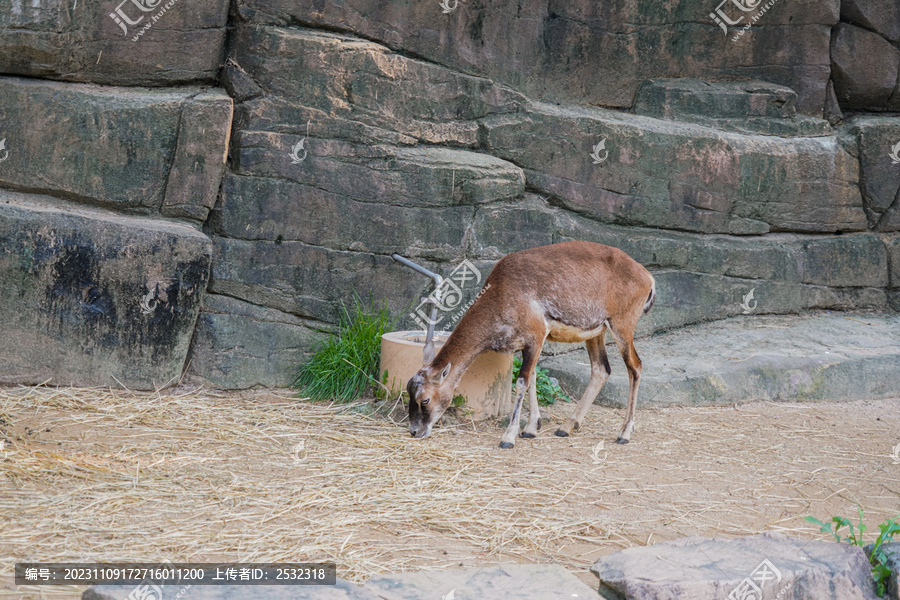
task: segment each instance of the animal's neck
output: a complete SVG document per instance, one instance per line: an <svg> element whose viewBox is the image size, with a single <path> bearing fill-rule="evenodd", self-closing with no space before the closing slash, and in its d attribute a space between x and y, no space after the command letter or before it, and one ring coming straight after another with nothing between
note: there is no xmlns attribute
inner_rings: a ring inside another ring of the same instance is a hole
<svg viewBox="0 0 900 600"><path fill-rule="evenodd" d="M446 383L455 387L467 369L479 354L489 347L492 328L485 324L475 327L471 326L472 318L460 322L451 334L432 363L433 370L440 372L449 362L452 366Z"/></svg>

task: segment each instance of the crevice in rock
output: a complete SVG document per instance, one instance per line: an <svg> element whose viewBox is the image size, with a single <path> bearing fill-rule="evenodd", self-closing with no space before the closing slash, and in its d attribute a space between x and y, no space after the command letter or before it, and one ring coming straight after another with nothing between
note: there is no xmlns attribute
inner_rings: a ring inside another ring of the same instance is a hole
<svg viewBox="0 0 900 600"><path fill-rule="evenodd" d="M900 187L898 190L892 203L881 215L877 223L874 228L875 231L882 231L884 227L886 227L888 221L893 214L900 211Z"/></svg>
<svg viewBox="0 0 900 600"><path fill-rule="evenodd" d="M106 209L125 216L146 217L160 218L162 220L167 220L158 215L158 208L141 205L137 206L124 206L114 203L57 189L25 186L9 183L4 183L0 188L0 190L32 195L42 196L73 204L75 208L91 208ZM183 224L182 220L171 220Z"/></svg>
<svg viewBox="0 0 900 600"><path fill-rule="evenodd" d="M377 44L397 55L408 59L447 69L459 75L470 77L488 82L493 85L515 91L511 88L477 73L464 71L452 65L445 64L434 60L426 56L395 45L387 41L372 36L368 36L358 31L348 28L344 28L331 24L320 23L305 21L294 16L273 17L284 23L283 25L274 25L250 22L246 25L260 28L273 27L304 29L314 33L321 32L336 34L358 41L362 41ZM271 17L271 13L261 13Z"/></svg>

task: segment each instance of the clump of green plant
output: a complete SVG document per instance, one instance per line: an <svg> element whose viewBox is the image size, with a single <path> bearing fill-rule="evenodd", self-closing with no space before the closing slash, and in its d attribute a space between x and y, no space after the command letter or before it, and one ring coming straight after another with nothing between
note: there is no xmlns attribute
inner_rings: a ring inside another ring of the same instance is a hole
<svg viewBox="0 0 900 600"><path fill-rule="evenodd" d="M337 331L318 345L310 361L300 367L291 386L299 391L298 396L318 401L333 400L340 402L350 402L362 396L370 385L377 385L381 338L395 324L386 306L376 307L371 299L367 305L356 296L351 311L342 302L340 322Z"/></svg>
<svg viewBox="0 0 900 600"><path fill-rule="evenodd" d="M539 405L545 406L553 404L560 400L570 403L571 399L567 394L566 395L555 380L551 378L548 371L540 367L536 367L536 388L538 401ZM516 384L522 365L522 360L520 356L514 356L512 384L514 394Z"/></svg>
<svg viewBox="0 0 900 600"><path fill-rule="evenodd" d="M875 582L877 594L881 597L885 596L887 584L891 576L892 572L888 565L889 557L893 554L885 551L884 546L892 541L894 533L900 533L900 524L896 523L900 519L900 515L879 525L880 532L873 545L869 557L873 578ZM828 524L812 516L808 516L804 519L809 522L820 526L822 532L831 534L837 542L843 541L855 546L864 547L863 535L867 529L863 522L863 509L858 506L859 522L856 529L853 523L847 518L834 516ZM842 539L839 530L844 527L849 527L850 534Z"/></svg>

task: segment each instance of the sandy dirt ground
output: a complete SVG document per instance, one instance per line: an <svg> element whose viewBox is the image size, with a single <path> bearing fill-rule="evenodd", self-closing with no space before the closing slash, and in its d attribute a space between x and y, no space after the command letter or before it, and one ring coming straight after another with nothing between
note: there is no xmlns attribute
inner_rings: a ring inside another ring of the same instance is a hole
<svg viewBox="0 0 900 600"><path fill-rule="evenodd" d="M589 566L600 557L621 549L693 535L736 537L770 530L809 539L826 539L802 517L854 516L859 503L871 530L900 510L900 425L900 399L828 404L756 403L724 407L639 408L631 444L613 444L622 420L622 410L593 406L583 429L567 439L552 434L575 405L563 404L549 408L550 420L535 440L519 440L514 450L499 450L500 423L473 423L463 418L423 441L411 439L404 425L382 415L366 416L346 407L300 403L287 392L220 393L183 391L148 394L60 388L0 388L0 599L79 598L84 587L16 587L11 576L15 562L214 561L269 562L336 561L339 576L359 583L376 574L410 570L460 568L507 562L560 563L593 587Z"/></svg>

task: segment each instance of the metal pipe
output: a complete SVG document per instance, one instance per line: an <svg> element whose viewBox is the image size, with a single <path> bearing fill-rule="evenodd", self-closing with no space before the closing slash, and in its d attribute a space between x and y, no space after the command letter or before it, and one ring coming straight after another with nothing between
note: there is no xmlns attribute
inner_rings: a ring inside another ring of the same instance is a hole
<svg viewBox="0 0 900 600"><path fill-rule="evenodd" d="M424 363L429 364L433 359L435 355L435 351L433 339L434 335L434 328L437 318L437 307L434 300L440 301L441 288L444 280L442 276L432 272L398 254L394 253L392 259L434 280L436 286L434 294L434 299L429 298L425 299L433 304L426 334L426 339L423 354Z"/></svg>
<svg viewBox="0 0 900 600"><path fill-rule="evenodd" d="M438 274L432 272L398 254L392 254L392 259L434 280L439 287L443 283L443 278Z"/></svg>

